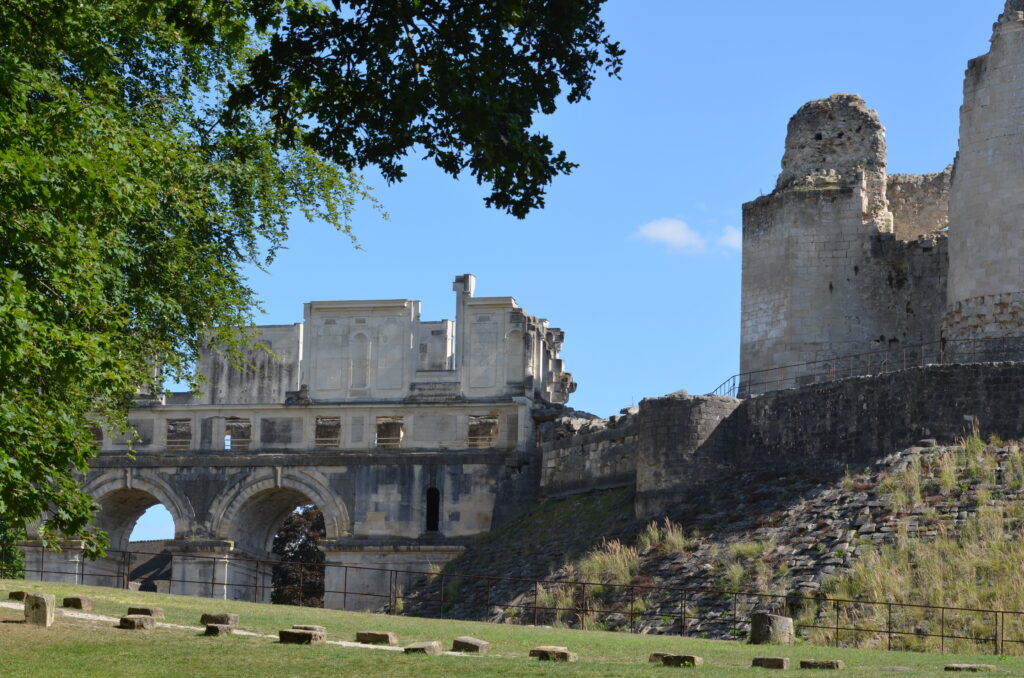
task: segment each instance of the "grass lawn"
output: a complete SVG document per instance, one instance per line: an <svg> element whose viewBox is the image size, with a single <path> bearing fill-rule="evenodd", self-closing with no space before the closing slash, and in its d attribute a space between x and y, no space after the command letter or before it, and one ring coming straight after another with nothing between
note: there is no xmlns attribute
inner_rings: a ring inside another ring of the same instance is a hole
<svg viewBox="0 0 1024 678"><path fill-rule="evenodd" d="M109 623L59 617L50 630L15 622L23 618L20 609L0 609L0 676L6 678L47 676L194 676L261 678L312 677L329 675L383 677L515 676L519 678L549 675L591 677L657 676L695 670L707 676L766 675L766 669L749 669L752 656L788 656L794 671L800 659L843 659L848 669L842 674L853 677L887 675L881 668L897 666L912 669L894 675L939 676L947 663L989 663L1008 674L1024 675L1024 658L925 654L824 648L801 643L793 647L750 646L737 642L452 621L257 604L37 582L0 580L0 599L13 589L53 593L58 600L67 595L90 595L96 604L95 613L116 616L124 614L128 605L156 605L165 609L169 623L197 626L202 612L238 612L240 629L269 634L298 623L326 625L329 640L353 640L356 630L389 630L397 633L402 644L425 640L440 640L448 649L454 636L469 635L491 641L493 650L487 657L445 657L407 656L401 653L331 646L287 646L267 638L238 636L206 637L197 631L168 628L145 632L117 630ZM701 655L706 665L699 669L675 669L647 663L648 654L655 651ZM563 645L579 654L579 663L564 665L527 658L529 648L542 645Z"/></svg>

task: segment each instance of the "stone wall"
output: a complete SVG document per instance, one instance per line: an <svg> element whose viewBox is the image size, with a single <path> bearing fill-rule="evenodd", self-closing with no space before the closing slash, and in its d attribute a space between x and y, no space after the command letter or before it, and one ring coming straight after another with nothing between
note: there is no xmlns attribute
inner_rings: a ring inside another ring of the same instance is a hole
<svg viewBox="0 0 1024 678"><path fill-rule="evenodd" d="M961 108L959 149L953 174L950 204L952 253L948 291L949 315L945 318L944 336L954 340L1020 336L1024 309L1024 233L1020 226L1024 202L1019 188L1024 177L1021 153L1024 135L1024 15L1009 2L994 30L990 52L969 62L964 81L964 100Z"/></svg>
<svg viewBox="0 0 1024 678"><path fill-rule="evenodd" d="M949 263L946 233L935 230L947 226L950 171L932 175L886 175L884 130L876 114L854 95L839 94L804 105L791 120L777 190L743 206L743 267L741 325L741 396L796 386L822 369L813 363L839 357L937 341L945 308L944 291Z"/></svg>
<svg viewBox="0 0 1024 678"><path fill-rule="evenodd" d="M612 427L591 433L586 433L565 439L540 443L542 459L540 493L542 498L631 485L635 483L637 467L637 418L633 416L617 420Z"/></svg>
<svg viewBox="0 0 1024 678"><path fill-rule="evenodd" d="M743 401L723 396L692 396L675 394L664 397L644 399L641 403L638 423L636 512L638 516L652 515L683 498L688 488L701 484L731 468L736 438L733 413Z"/></svg>
<svg viewBox="0 0 1024 678"><path fill-rule="evenodd" d="M653 515L684 499L689 491L741 470L760 469L766 482L799 472L825 482L842 475L847 467L855 469L925 437L952 443L977 419L984 434L994 433L1006 439L1024 439L1024 362L929 366L873 377L859 377L760 396L741 401L715 397L670 397L646 400L641 404L637 485L637 515Z"/></svg>
<svg viewBox="0 0 1024 678"><path fill-rule="evenodd" d="M952 164L942 172L922 175L902 174L888 175L887 198L890 211L893 217L893 233L902 240L913 240L919 236L933 233L949 227L949 196L952 173Z"/></svg>

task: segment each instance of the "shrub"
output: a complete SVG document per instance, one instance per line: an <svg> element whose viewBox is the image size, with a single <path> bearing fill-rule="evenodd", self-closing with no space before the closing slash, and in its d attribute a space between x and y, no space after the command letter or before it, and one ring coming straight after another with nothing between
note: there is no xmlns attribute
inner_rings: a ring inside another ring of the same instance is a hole
<svg viewBox="0 0 1024 678"><path fill-rule="evenodd" d="M698 542L696 536L690 537L686 536L681 526L670 521L666 517L662 529L663 549L669 553L676 553L691 552L697 550Z"/></svg>
<svg viewBox="0 0 1024 678"><path fill-rule="evenodd" d="M636 547L623 546L619 540L603 540L600 545L585 555L580 561L578 566L581 579L585 581L614 584L629 584L639 571L640 563L639 553Z"/></svg>

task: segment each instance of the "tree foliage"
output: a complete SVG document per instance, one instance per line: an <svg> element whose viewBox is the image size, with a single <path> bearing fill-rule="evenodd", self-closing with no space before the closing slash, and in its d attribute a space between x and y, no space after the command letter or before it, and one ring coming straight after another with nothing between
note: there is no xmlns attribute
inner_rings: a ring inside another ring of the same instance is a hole
<svg viewBox="0 0 1024 678"><path fill-rule="evenodd" d="M271 602L277 604L300 605L310 607L323 607L325 580L324 554L318 548L319 540L325 536L325 525L322 513L314 504L298 508L286 518L274 539L272 553L280 556L283 563L273 568Z"/></svg>
<svg viewBox="0 0 1024 678"><path fill-rule="evenodd" d="M617 73L622 51L606 37L597 12L603 0L363 0L326 5L302 0L9 0L0 4L0 463L0 518L17 525L46 515L37 532L52 545L62 536L83 538L91 555L101 552L105 537L89 528L94 506L76 482L96 451L89 429L98 420L111 430L125 430L127 409L140 388L157 391L165 378L195 382L192 368L203 342L213 342L239 357L257 301L242 272L246 265L267 266L287 236L289 218L297 212L350 233L353 207L371 196L355 170L376 164L390 181L403 178L403 155L420 150L453 176L465 169L493 187L488 202L520 216L543 203L543 187L573 166L544 136L531 131L534 112L551 113L563 91L570 102L586 97L597 68Z"/></svg>
<svg viewBox="0 0 1024 678"><path fill-rule="evenodd" d="M249 81L232 91L233 110L246 110L254 103L270 112L278 133L289 139L300 140L345 167L377 165L389 181L406 176L400 159L412 149L419 149L453 177L468 169L478 182L492 186L486 203L521 217L544 204L544 189L556 175L569 173L574 166L563 151L556 151L549 137L532 130L534 114L554 112L561 96L571 103L587 98L597 69L618 76L624 51L608 37L598 11L605 0L348 0L334 0L335 12L305 4L257 15L257 25L275 28L268 46L252 59Z"/></svg>

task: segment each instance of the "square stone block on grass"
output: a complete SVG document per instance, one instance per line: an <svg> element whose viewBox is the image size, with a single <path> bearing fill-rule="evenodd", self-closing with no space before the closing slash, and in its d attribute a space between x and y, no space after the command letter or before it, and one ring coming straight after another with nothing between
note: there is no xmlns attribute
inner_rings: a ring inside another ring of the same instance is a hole
<svg viewBox="0 0 1024 678"><path fill-rule="evenodd" d="M150 630L155 628L155 620L151 615L130 614L120 618L118 628L130 630Z"/></svg>
<svg viewBox="0 0 1024 678"><path fill-rule="evenodd" d="M207 624L206 626L204 635L209 636L223 636L232 634L235 626L228 624Z"/></svg>
<svg viewBox="0 0 1024 678"><path fill-rule="evenodd" d="M205 613L201 615L200 623L204 625L222 625L237 626L239 622L239 615L227 613Z"/></svg>
<svg viewBox="0 0 1024 678"><path fill-rule="evenodd" d="M576 662L578 659L578 654L568 651L567 647L557 646L539 646L530 650L529 656L538 658L542 661Z"/></svg>
<svg viewBox="0 0 1024 678"><path fill-rule="evenodd" d="M66 608L76 609L86 611L90 611L94 609L94 604L91 598L83 596L63 597L62 606Z"/></svg>
<svg viewBox="0 0 1024 678"><path fill-rule="evenodd" d="M155 619L165 619L165 614L163 609L159 607L141 606L137 607L129 607L127 615L140 615L149 616Z"/></svg>
<svg viewBox="0 0 1024 678"><path fill-rule="evenodd" d="M279 630L279 641L283 644L317 644L325 642L326 638L326 633L322 631L307 629L293 629Z"/></svg>
<svg viewBox="0 0 1024 678"><path fill-rule="evenodd" d="M704 662L703 658L695 655L681 655L667 654L662 659L663 665L673 667L698 667L703 666Z"/></svg>
<svg viewBox="0 0 1024 678"><path fill-rule="evenodd" d="M670 653L658 652L654 652L649 655L648 661L651 663L662 663L665 656L670 656Z"/></svg>
<svg viewBox="0 0 1024 678"><path fill-rule="evenodd" d="M47 627L52 626L54 621L55 599L54 595L50 594L40 594L33 593L25 595L24 604L24 612L26 623Z"/></svg>
<svg viewBox="0 0 1024 678"><path fill-rule="evenodd" d="M844 669L846 664L841 660L800 660L800 669L838 670Z"/></svg>
<svg viewBox="0 0 1024 678"><path fill-rule="evenodd" d="M11 600L24 601L28 594L24 591L10 591L7 597Z"/></svg>
<svg viewBox="0 0 1024 678"><path fill-rule="evenodd" d="M752 660L751 667L771 669L789 669L790 659L783 657L757 657Z"/></svg>
<svg viewBox="0 0 1024 678"><path fill-rule="evenodd" d="M454 638L452 646L452 651L459 652L486 654L489 650L491 646L490 642L467 636Z"/></svg>
<svg viewBox="0 0 1024 678"><path fill-rule="evenodd" d="M356 634L356 642L366 644L373 644L398 645L398 635L392 632L372 631L358 631Z"/></svg>
<svg viewBox="0 0 1024 678"><path fill-rule="evenodd" d="M432 656L440 656L443 652L441 641L425 641L413 643L403 649L405 654L424 654Z"/></svg>

